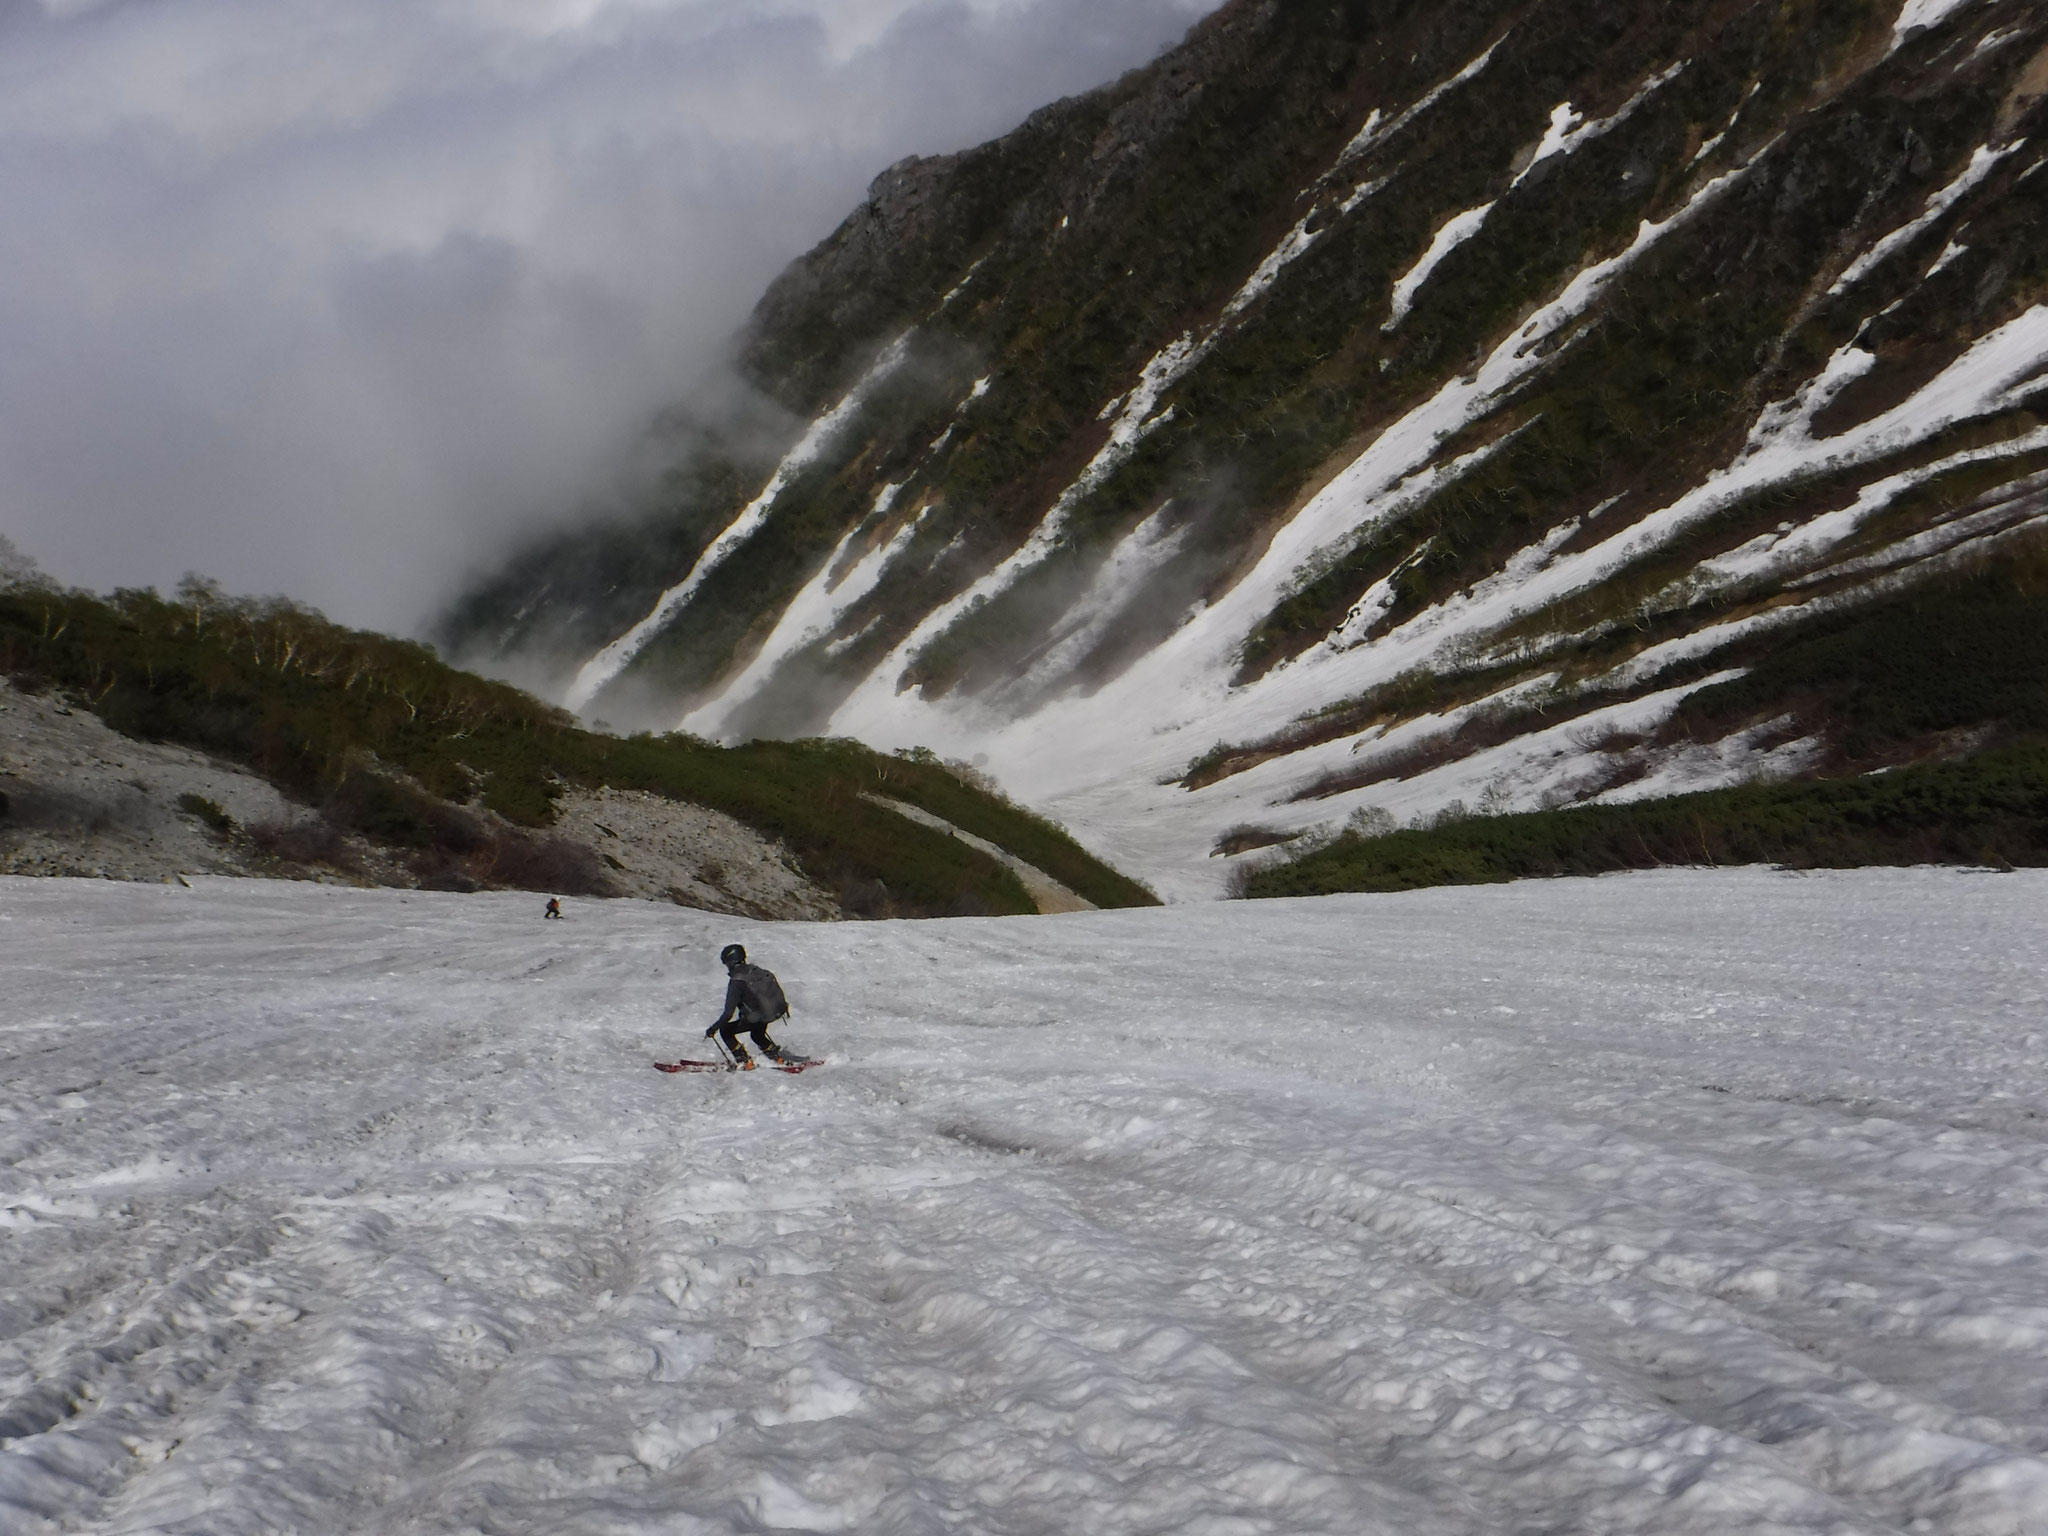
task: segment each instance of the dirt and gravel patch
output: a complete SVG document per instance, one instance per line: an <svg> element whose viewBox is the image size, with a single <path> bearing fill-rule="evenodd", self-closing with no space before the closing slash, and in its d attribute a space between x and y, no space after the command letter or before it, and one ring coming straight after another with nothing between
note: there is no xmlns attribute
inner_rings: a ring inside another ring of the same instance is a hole
<svg viewBox="0 0 2048 1536"><path fill-rule="evenodd" d="M769 918L825 920L842 916L839 903L805 877L787 849L724 813L642 792L605 788L595 791L569 791L559 799L555 833L595 848L605 865L608 879L624 893L708 910Z"/></svg>
<svg viewBox="0 0 2048 1536"><path fill-rule="evenodd" d="M187 748L132 740L113 731L91 713L54 694L27 694L0 680L0 873L161 881L192 873L265 874L234 829L289 823L295 810L275 788L255 776Z"/></svg>

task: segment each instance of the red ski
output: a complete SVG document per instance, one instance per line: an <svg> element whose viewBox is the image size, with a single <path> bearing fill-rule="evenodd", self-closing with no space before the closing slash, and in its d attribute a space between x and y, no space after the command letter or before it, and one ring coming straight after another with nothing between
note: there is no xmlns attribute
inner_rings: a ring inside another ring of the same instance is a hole
<svg viewBox="0 0 2048 1536"><path fill-rule="evenodd" d="M685 1059L673 1063L653 1062L655 1069L669 1073L694 1072L730 1072L742 1069L722 1061L698 1061ZM821 1059L795 1059L783 1062L764 1061L757 1063L758 1067L794 1075L812 1067L825 1064Z"/></svg>

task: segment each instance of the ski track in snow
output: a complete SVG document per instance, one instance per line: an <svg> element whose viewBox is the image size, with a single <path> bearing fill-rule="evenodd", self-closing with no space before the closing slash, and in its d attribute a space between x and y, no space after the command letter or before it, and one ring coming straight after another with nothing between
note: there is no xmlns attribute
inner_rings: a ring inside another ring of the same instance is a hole
<svg viewBox="0 0 2048 1536"><path fill-rule="evenodd" d="M1912 870L1793 875L1731 870L1043 919L769 926L633 902L571 903L569 923L543 925L530 895L451 896L206 880L193 889L1 879L0 1524L12 1533L866 1532L1155 1533L1799 1532L2038 1536L2048 1504L2048 1036L2047 875ZM662 1077L647 1062L694 1051L720 996L714 949L737 937L782 974L798 1011L785 1039L833 1060L804 1077Z"/></svg>

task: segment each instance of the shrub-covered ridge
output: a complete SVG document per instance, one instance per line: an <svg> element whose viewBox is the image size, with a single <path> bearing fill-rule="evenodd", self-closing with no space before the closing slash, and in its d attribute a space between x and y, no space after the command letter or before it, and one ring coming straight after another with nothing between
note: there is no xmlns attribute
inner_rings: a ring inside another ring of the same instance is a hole
<svg viewBox="0 0 2048 1536"><path fill-rule="evenodd" d="M762 742L727 749L684 736L616 738L583 729L564 713L510 687L450 667L422 645L344 628L284 601L230 600L207 582L188 582L172 600L147 591L119 591L111 600L34 585L0 589L0 670L24 687L66 689L123 734L198 748L253 770L335 827L397 851L424 875L479 867L487 882L559 890L602 886L601 869L550 850L546 832L566 787L637 789L723 811L788 847L810 878L857 916L1034 911L1012 872L962 842L912 822L865 798L879 791L924 807L1044 868L1099 906L1129 905L1154 900L1050 825L966 782L932 758L894 759L848 741ZM315 859L333 852L331 842L296 850Z"/></svg>
<svg viewBox="0 0 2048 1536"><path fill-rule="evenodd" d="M1600 804L1501 816L1472 816L1371 836L1353 830L1296 861L1247 871L1240 892L1251 897L1314 895L1345 891L1396 891L1437 885L1487 883L1541 876L1584 875L1675 865L1771 863L1795 868L1942 863L2014 867L2048 865L2048 745L2036 744L1978 756L1963 762L1926 765L1845 780L1745 786L1618 805Z"/></svg>

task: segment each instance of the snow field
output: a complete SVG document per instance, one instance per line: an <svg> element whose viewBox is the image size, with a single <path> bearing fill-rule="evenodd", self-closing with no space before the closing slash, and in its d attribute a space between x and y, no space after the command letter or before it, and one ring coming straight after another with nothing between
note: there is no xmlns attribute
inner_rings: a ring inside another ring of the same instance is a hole
<svg viewBox="0 0 2048 1536"><path fill-rule="evenodd" d="M1795 876L1740 870L1034 919L773 926L633 902L571 903L569 923L542 924L536 900L203 881L193 891L75 881L0 881L0 1526L12 1532L1388 1532L2040 1532L2048 1527L2048 1172L2046 876L1904 871ZM663 1077L646 1063L691 1054L721 995L715 948L736 937L783 978L798 1012L782 1037L832 1063L803 1077Z"/></svg>

